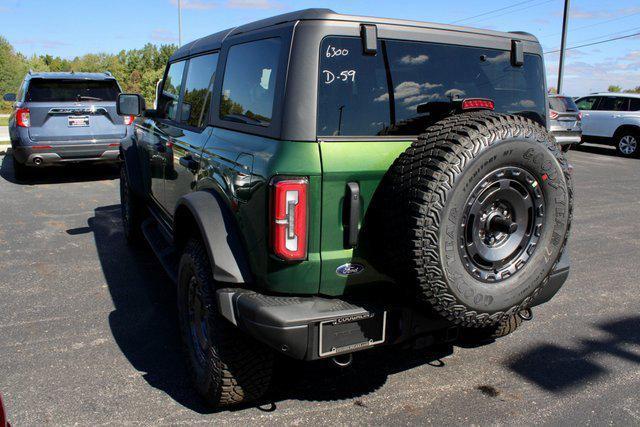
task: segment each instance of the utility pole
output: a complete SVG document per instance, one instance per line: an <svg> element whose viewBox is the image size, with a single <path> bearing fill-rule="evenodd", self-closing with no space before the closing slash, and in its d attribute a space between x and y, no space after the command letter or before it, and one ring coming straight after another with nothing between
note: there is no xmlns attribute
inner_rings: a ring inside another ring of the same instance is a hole
<svg viewBox="0 0 640 427"><path fill-rule="evenodd" d="M562 95L563 70L564 66L564 60L566 44L566 39L568 26L569 14L570 0L565 0L562 31L561 45L560 49L559 68L558 74L557 93Z"/></svg>
<svg viewBox="0 0 640 427"><path fill-rule="evenodd" d="M181 47L182 43L182 24L181 5L181 1L183 0L178 0L178 19L179 39L179 47Z"/></svg>

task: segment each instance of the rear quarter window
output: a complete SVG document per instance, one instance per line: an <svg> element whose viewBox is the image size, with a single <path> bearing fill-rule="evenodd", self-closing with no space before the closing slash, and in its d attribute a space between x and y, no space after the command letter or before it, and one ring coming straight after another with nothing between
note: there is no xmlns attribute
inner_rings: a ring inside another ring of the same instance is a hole
<svg viewBox="0 0 640 427"><path fill-rule="evenodd" d="M220 118L227 121L260 126L269 126L272 119L276 89L281 42L279 38L270 38L236 45L231 47L228 52L224 75L220 108Z"/></svg>
<svg viewBox="0 0 640 427"><path fill-rule="evenodd" d="M456 100L467 98L488 98L494 100L496 112L521 114L544 124L546 108L542 59L538 55L525 54L525 64L521 67L512 67L509 51L428 43L387 40L379 40L378 55L363 55L360 38L328 37L323 40L320 52L318 134L325 136L417 135L439 118L434 112Z"/></svg>
<svg viewBox="0 0 640 427"><path fill-rule="evenodd" d="M43 79L33 78L29 83L25 99L26 102L69 102L92 101L115 101L120 90L115 80L85 80Z"/></svg>

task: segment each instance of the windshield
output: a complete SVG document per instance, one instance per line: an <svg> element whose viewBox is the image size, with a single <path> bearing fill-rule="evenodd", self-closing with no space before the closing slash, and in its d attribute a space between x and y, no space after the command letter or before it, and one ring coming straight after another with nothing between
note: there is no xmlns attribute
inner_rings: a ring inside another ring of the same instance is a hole
<svg viewBox="0 0 640 427"><path fill-rule="evenodd" d="M550 109L559 112L577 112L578 108L572 99L568 97L549 97L549 103Z"/></svg>
<svg viewBox="0 0 640 427"><path fill-rule="evenodd" d="M546 114L546 101L542 59L538 55L526 54L523 67L511 66L510 51L429 43L389 40L379 40L377 55L363 55L361 39L351 37L328 37L323 40L320 54L318 122L317 135L334 136L417 135L441 117L444 110L450 111L454 101L466 98L488 98L495 102L495 111L526 116L544 125Z"/></svg>
<svg viewBox="0 0 640 427"><path fill-rule="evenodd" d="M32 79L29 84L28 90L25 99L28 102L68 102L91 101L115 101L120 91L115 80L71 80L49 79Z"/></svg>

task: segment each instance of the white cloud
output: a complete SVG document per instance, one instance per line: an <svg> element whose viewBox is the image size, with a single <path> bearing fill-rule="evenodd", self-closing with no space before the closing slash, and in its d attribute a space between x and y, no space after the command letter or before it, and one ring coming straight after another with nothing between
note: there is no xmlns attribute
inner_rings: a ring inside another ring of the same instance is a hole
<svg viewBox="0 0 640 427"><path fill-rule="evenodd" d="M49 39L31 38L27 38L23 39L17 40L13 44L20 45L28 45L32 47L37 47L47 49L54 49L62 47L69 46L69 43L64 42L56 40Z"/></svg>
<svg viewBox="0 0 640 427"><path fill-rule="evenodd" d="M269 9L280 8L282 4L269 0L229 0L225 3L225 7L229 8L240 9Z"/></svg>
<svg viewBox="0 0 640 427"><path fill-rule="evenodd" d="M407 55L401 58L400 61L402 64L409 65L417 65L422 64L428 61L430 56L423 54L420 55L416 56Z"/></svg>
<svg viewBox="0 0 640 427"><path fill-rule="evenodd" d="M178 38L174 32L170 30L162 28L158 28L153 30L151 34L151 39L162 42L177 42Z"/></svg>
<svg viewBox="0 0 640 427"><path fill-rule="evenodd" d="M609 9L590 10L586 10L579 7L573 7L570 12L570 18L575 19L600 19L615 18L637 13L640 12L640 7L633 7L621 8L613 10Z"/></svg>
<svg viewBox="0 0 640 427"><path fill-rule="evenodd" d="M217 8L218 4L208 0L181 0L181 8L187 10L207 10ZM178 5L178 0L171 0L171 4L177 7Z"/></svg>
<svg viewBox="0 0 640 427"><path fill-rule="evenodd" d="M421 84L413 81L405 81L396 86L394 90L394 96L396 100L401 101L405 104L408 104L417 100L426 99L433 96L427 93L435 88L443 86L440 84L434 84L427 82ZM377 102L385 102L389 100L389 95L386 93L374 99ZM411 99L413 101L407 101L407 99Z"/></svg>

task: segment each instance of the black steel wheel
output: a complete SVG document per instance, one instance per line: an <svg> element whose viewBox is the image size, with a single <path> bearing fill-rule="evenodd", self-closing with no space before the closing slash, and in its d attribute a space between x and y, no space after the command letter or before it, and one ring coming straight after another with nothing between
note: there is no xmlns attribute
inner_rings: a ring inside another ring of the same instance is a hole
<svg viewBox="0 0 640 427"><path fill-rule="evenodd" d="M181 333L187 363L193 384L208 406L218 407L253 401L260 398L269 387L273 368L273 353L269 348L246 335L218 313L217 303L215 297L216 286L213 277L211 264L206 250L201 240L195 238L188 240L181 258L178 277L178 309Z"/></svg>
<svg viewBox="0 0 640 427"><path fill-rule="evenodd" d="M544 224L545 201L539 183L533 175L520 167L513 166L498 169L485 176L475 187L468 198L460 227L460 256L465 262L465 266L470 273L482 281L493 282L504 280L526 265L537 246Z"/></svg>

